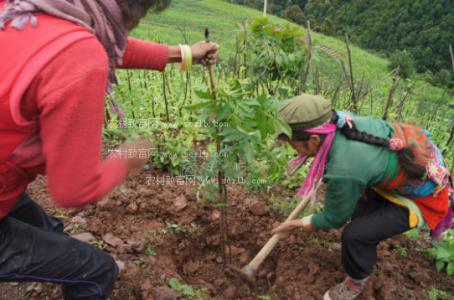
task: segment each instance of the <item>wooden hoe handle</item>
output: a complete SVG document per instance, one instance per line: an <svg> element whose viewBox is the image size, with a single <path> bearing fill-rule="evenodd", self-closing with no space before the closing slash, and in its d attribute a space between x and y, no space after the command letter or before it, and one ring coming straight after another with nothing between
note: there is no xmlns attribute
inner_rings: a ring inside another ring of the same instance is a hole
<svg viewBox="0 0 454 300"><path fill-rule="evenodd" d="M254 258L245 268L251 270L249 271L255 272L266 258L269 254L274 248L280 239L282 235L279 233L272 236L262 248ZM306 207L309 202L310 198L309 196L304 198L300 203L292 212L287 218L286 221L292 220L298 217L298 216Z"/></svg>

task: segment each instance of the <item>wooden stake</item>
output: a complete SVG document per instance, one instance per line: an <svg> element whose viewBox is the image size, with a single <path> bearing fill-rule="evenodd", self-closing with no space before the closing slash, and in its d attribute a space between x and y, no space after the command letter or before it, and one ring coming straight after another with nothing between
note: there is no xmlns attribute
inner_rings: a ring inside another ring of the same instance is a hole
<svg viewBox="0 0 454 300"><path fill-rule="evenodd" d="M448 138L446 142L446 148L448 149L450 148L450 144L454 141L454 117L453 115L453 120L452 120L450 128L450 132ZM454 167L454 166L450 166L453 167Z"/></svg>
<svg viewBox="0 0 454 300"><path fill-rule="evenodd" d="M212 95L216 101L216 86L214 76L214 65L210 65L212 64L208 65L209 76L210 82L210 86ZM208 44L209 42L209 29L207 28L205 28L205 40Z"/></svg>
<svg viewBox="0 0 454 300"><path fill-rule="evenodd" d="M397 121L400 122L402 121L403 117L404 105L405 103L412 93L407 87L403 91L398 105L397 112Z"/></svg>
<svg viewBox="0 0 454 300"><path fill-rule="evenodd" d="M387 120L389 110L392 105L392 98L395 90L396 90L398 82L400 71L400 66L398 66L394 75L392 85L389 92L387 101L382 119L385 120Z"/></svg>
<svg viewBox="0 0 454 300"><path fill-rule="evenodd" d="M305 91L305 87L308 76L310 70L312 59L312 45L311 30L310 21L307 21L307 32L308 52L308 58L306 63L304 73L303 71L300 83L300 84L298 88L297 94L301 94L300 93Z"/></svg>
<svg viewBox="0 0 454 300"><path fill-rule="evenodd" d="M453 51L451 45L449 45L449 49L451 57L452 64L453 70L454 73L454 58Z"/></svg>
<svg viewBox="0 0 454 300"><path fill-rule="evenodd" d="M224 178L224 173L219 167L218 174L218 178L219 200L221 207L220 229L221 233L221 245L222 249L223 261L224 267L227 262L227 256L226 249L228 246L229 258L229 264L231 260L231 253L230 248L228 245L228 232L227 197L227 191L226 184ZM217 101L216 89L216 85L214 75L214 65L208 65L210 85L212 96L214 101ZM221 141L218 127L216 127L216 150L219 155L221 151ZM209 44L209 30L207 27L205 30L205 41Z"/></svg>
<svg viewBox="0 0 454 300"><path fill-rule="evenodd" d="M170 117L168 105L166 82L166 73L164 72L162 72L162 86L164 101L165 105L166 117L167 122L170 122Z"/></svg>
<svg viewBox="0 0 454 300"><path fill-rule="evenodd" d="M357 100L355 88L354 83L354 79L352 63L352 58L349 42L348 34L345 34L345 40L348 56L349 64L350 84L351 91L352 111L356 113L358 108L357 105Z"/></svg>

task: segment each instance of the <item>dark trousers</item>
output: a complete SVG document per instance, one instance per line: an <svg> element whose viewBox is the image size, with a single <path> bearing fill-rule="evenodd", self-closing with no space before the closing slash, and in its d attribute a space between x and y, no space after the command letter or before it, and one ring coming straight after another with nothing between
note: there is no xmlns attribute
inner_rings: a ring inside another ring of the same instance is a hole
<svg viewBox="0 0 454 300"><path fill-rule="evenodd" d="M354 279L364 279L372 272L377 260L377 253L376 248L379 242L409 230L409 212L407 208L392 203L383 198L373 190L369 189L366 193L366 198L362 197L358 202L351 221L345 228L342 235L342 264L347 274Z"/></svg>
<svg viewBox="0 0 454 300"><path fill-rule="evenodd" d="M41 207L30 199L27 194L23 194L20 200L14 209L7 217L0 221L0 281L29 281L52 282L62 284L64 299L79 299L90 300L107 299L112 291L118 273L118 269L114 260L111 256L95 247L72 238L63 233L63 224L56 218L47 215Z"/></svg>

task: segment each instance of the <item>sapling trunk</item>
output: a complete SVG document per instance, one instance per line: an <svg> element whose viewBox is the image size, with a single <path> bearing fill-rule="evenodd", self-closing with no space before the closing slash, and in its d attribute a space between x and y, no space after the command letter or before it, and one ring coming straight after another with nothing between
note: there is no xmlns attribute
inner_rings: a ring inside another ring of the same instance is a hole
<svg viewBox="0 0 454 300"><path fill-rule="evenodd" d="M131 74L129 70L126 70L127 74L128 90L130 94L132 92L131 79Z"/></svg>
<svg viewBox="0 0 454 300"><path fill-rule="evenodd" d="M165 84L166 82L167 93L170 98L172 97L173 92L172 90L169 81L170 83L169 77L172 78L174 77L173 69L172 67L169 71L168 73L167 71L166 77Z"/></svg>
<svg viewBox="0 0 454 300"><path fill-rule="evenodd" d="M351 94L351 78L349 75L345 66L345 63L342 59L339 61L342 73L344 78L347 83L350 93ZM351 95L350 96L350 100L346 98L342 100L343 106L347 106L347 109L353 111L353 105L351 101Z"/></svg>
<svg viewBox="0 0 454 300"><path fill-rule="evenodd" d="M382 119L385 120L389 119L388 118L388 113L392 105L393 101L393 95L398 85L399 76L400 72L400 66L398 66L396 70L395 74L393 78L392 85L389 91L388 96L388 97L384 112Z"/></svg>
<svg viewBox="0 0 454 300"><path fill-rule="evenodd" d="M398 120L399 122L402 121L403 117L404 105L406 102L408 98L411 94L411 91L404 89L400 100L398 106L398 112L397 110Z"/></svg>
<svg viewBox="0 0 454 300"><path fill-rule="evenodd" d="M354 82L353 68L352 63L352 57L349 43L350 45L348 34L345 34L345 40L347 51L349 63L349 67L350 83L351 94L352 108L353 112L357 113L358 108L357 105L357 99Z"/></svg>
<svg viewBox="0 0 454 300"><path fill-rule="evenodd" d="M154 119L156 119L155 106L155 100L153 96L151 99L152 111L152 115Z"/></svg>
<svg viewBox="0 0 454 300"><path fill-rule="evenodd" d="M217 176L218 186L218 202L220 207L221 213L220 223L221 241L221 248L223 260L224 267L226 266L227 260L227 256L226 249L228 245L228 216L227 212L228 206L227 190L225 180L225 175L222 167L218 166L218 172ZM210 84L210 88L213 99L213 101L217 101L216 87L214 75L214 65L208 65L208 71ZM215 159L221 159L221 148L222 148L220 132L219 133L219 128L216 124L215 135L217 158ZM209 42L209 32L207 27L205 30L205 38L206 42ZM229 246L229 264L231 260L231 252Z"/></svg>
<svg viewBox="0 0 454 300"><path fill-rule="evenodd" d="M308 51L308 56L307 61L305 65L305 69L301 77L299 86L297 88L297 93L300 94L300 93L305 91L305 87L306 83L309 73L311 65L312 59L312 41L311 32L310 21L307 21L307 31Z"/></svg>
<svg viewBox="0 0 454 300"><path fill-rule="evenodd" d="M190 95L191 82L190 84L191 79L190 74L191 73L187 72L185 74L185 83L184 98L181 106L179 109L179 116L182 117L182 110L183 108L186 104L189 93Z"/></svg>
<svg viewBox="0 0 454 300"><path fill-rule="evenodd" d="M243 59L244 73L244 77L242 78L247 78L248 73L247 62L247 55L248 51L247 47L248 37L248 31L247 26L245 21L243 21L242 26L244 35L243 44Z"/></svg>
<svg viewBox="0 0 454 300"><path fill-rule="evenodd" d="M314 75L315 90L315 94L318 95L321 93L320 77L319 70L320 69L316 68Z"/></svg>
<svg viewBox="0 0 454 300"><path fill-rule="evenodd" d="M281 77L279 77L274 88L273 94L271 95L274 95L278 89L280 85L281 81Z"/></svg>
<svg viewBox="0 0 454 300"><path fill-rule="evenodd" d="M449 49L452 65L453 71L454 73L454 56L453 52L452 47L453 46L449 45Z"/></svg>
<svg viewBox="0 0 454 300"><path fill-rule="evenodd" d="M453 115L453 119L451 123L449 136L446 142L446 148L449 149L450 145L454 140L454 117Z"/></svg>
<svg viewBox="0 0 454 300"><path fill-rule="evenodd" d="M169 110L168 105L167 92L166 77L166 73L164 72L162 72L162 87L164 100L165 104L166 118L167 122L170 122Z"/></svg>
<svg viewBox="0 0 454 300"><path fill-rule="evenodd" d="M182 110L185 105L186 105L187 99L187 98L191 96L190 92L191 90L191 76L189 71L186 71L185 74L185 86L183 103L179 110L179 115L181 118L182 114ZM189 42L187 34L186 28L180 28L180 31L184 40L185 44L188 44Z"/></svg>
<svg viewBox="0 0 454 300"><path fill-rule="evenodd" d="M239 61L240 59L240 50L241 52L240 45L240 40L237 34L236 39L236 46L234 58L233 65L233 72L234 76L240 77L239 71L240 69L241 61Z"/></svg>
<svg viewBox="0 0 454 300"><path fill-rule="evenodd" d="M148 90L148 85L146 71L143 71L142 73L141 80L142 85L141 83L141 85L144 91L145 94Z"/></svg>
<svg viewBox="0 0 454 300"><path fill-rule="evenodd" d="M357 90L357 98L360 99L361 99L367 95L367 90L365 86L365 75L363 70L359 86Z"/></svg>
<svg viewBox="0 0 454 300"><path fill-rule="evenodd" d="M338 83L335 89L332 97L331 97L332 99L333 107L337 107L336 106L338 95L341 89L343 82L342 75L341 78Z"/></svg>
<svg viewBox="0 0 454 300"><path fill-rule="evenodd" d="M104 129L107 129L108 127L108 125L111 119L111 117L108 109L106 105L105 111L104 124Z"/></svg>
<svg viewBox="0 0 454 300"><path fill-rule="evenodd" d="M438 114L439 109L440 107L439 105L435 105L434 107L434 111L430 114L426 127L427 128L431 127L430 125L434 122Z"/></svg>

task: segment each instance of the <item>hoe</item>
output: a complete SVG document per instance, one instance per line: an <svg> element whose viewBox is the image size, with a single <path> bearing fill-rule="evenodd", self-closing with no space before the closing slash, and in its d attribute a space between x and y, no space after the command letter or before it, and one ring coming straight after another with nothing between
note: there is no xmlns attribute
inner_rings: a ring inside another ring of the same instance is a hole
<svg viewBox="0 0 454 300"><path fill-rule="evenodd" d="M234 267L229 267L230 272L237 276L251 286L254 286L256 281L256 272L260 266L269 254L274 248L277 244L282 236L283 235L279 233L272 236L253 259L253 260L241 269ZM310 195L301 201L299 205L293 210L286 220L289 221L297 218L300 213L304 210L308 203L310 199Z"/></svg>

